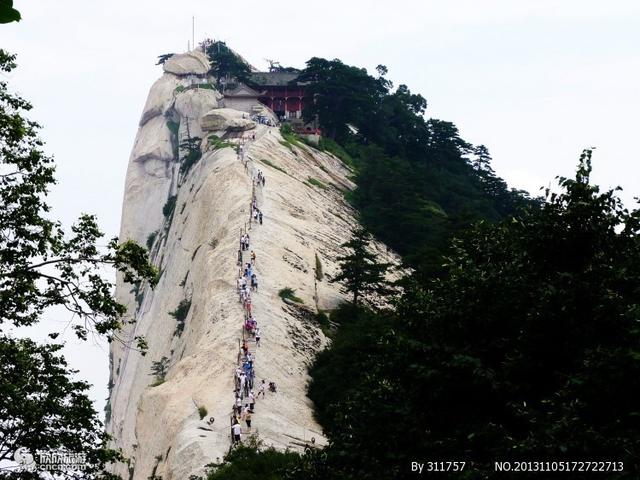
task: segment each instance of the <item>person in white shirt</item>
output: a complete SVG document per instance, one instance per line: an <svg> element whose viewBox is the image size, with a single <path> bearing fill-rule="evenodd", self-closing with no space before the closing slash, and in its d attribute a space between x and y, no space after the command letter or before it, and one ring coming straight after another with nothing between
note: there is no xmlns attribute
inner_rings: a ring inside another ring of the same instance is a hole
<svg viewBox="0 0 640 480"><path fill-rule="evenodd" d="M243 391L245 387L246 377L246 376L244 372L242 372L240 378L240 391Z"/></svg>
<svg viewBox="0 0 640 480"><path fill-rule="evenodd" d="M238 367L235 372L235 380L236 390L239 390L240 388L240 382L242 371L242 369Z"/></svg>
<svg viewBox="0 0 640 480"><path fill-rule="evenodd" d="M235 423L232 427L233 439L234 443L236 442L240 442L241 440L241 426L239 423Z"/></svg>

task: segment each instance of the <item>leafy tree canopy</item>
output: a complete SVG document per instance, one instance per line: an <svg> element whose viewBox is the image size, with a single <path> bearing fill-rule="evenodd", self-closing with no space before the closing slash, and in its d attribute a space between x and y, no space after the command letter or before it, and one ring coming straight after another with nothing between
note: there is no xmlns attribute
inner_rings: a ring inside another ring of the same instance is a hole
<svg viewBox="0 0 640 480"><path fill-rule="evenodd" d="M337 258L341 270L330 282L343 282L343 292L353 295L353 304L357 305L359 300L372 294L383 295L391 293L385 275L391 264L378 262L375 254L370 251L371 235L361 228L353 232L351 239L340 246L348 252Z"/></svg>
<svg viewBox="0 0 640 480"><path fill-rule="evenodd" d="M282 480L289 470L293 470L301 460L300 455L294 452L281 452L272 448L264 448L260 442L250 441L245 444L238 444L231 449L221 464L214 465L206 480Z"/></svg>
<svg viewBox="0 0 640 480"><path fill-rule="evenodd" d="M225 42L217 40L215 41L205 41L204 44L205 51L211 63L211 68L210 72L216 79L218 86L222 85L220 80L225 79L226 81L235 80L245 82L248 78L252 68L237 54L227 46Z"/></svg>
<svg viewBox="0 0 640 480"><path fill-rule="evenodd" d="M306 88L308 96L315 99L311 107L303 111L305 120L309 122L314 120L317 115L326 135L339 141L347 140L349 133L349 125L359 127L370 119L370 111L372 104L383 97L388 91L389 83L382 78L376 79L369 76L365 69L349 66L336 59L330 61L325 59L314 57L307 62L307 66L297 78L296 82L310 82Z"/></svg>
<svg viewBox="0 0 640 480"><path fill-rule="evenodd" d="M123 458L119 452L107 448L108 438L87 394L89 386L86 382L72 380L71 376L76 372L68 369L64 358L58 355L61 345L39 345L28 339L16 339L2 335L0 339L0 363L2 367L0 380L0 461L13 460L15 451L20 448L26 449L34 455L37 451L68 452L86 455L86 470L62 472L58 478L112 478L101 474L106 464ZM15 469L2 467L0 471L0 478L51 478L42 471L32 473L20 472Z"/></svg>
<svg viewBox="0 0 640 480"><path fill-rule="evenodd" d="M19 11L13 8L13 0L0 0L0 24L3 24L20 21L21 17Z"/></svg>
<svg viewBox="0 0 640 480"><path fill-rule="evenodd" d="M640 210L628 211L612 191L601 192L589 183L590 153L584 152L575 179L560 178L562 193L549 195L542 207L495 225L483 223L455 242L440 278L409 284L396 312L376 313L345 311L335 317L342 322L330 351L321 354L311 371L310 395L316 404L318 415L333 443L327 454L336 478L400 478L412 458L464 458L477 464L466 478L498 478L491 463L497 459L617 460L625 462L625 471L615 478L636 478L635 460L640 453L639 412L631 392L640 388L640 306L638 302L640 287Z"/></svg>
<svg viewBox="0 0 640 480"><path fill-rule="evenodd" d="M426 276L439 273L440 258L446 251L450 238L477 220L497 221L533 203L524 192L510 189L491 169L489 151L483 146L475 147L462 139L453 123L435 119L425 119L427 102L421 95L412 93L406 85L400 85L394 90L391 82L385 78L388 70L382 65L378 66L376 76L369 75L366 70L346 65L339 60L329 60L313 57L296 81L311 82L305 87L314 100L303 113L307 121L317 120L325 135L335 140L344 148L331 148L343 158L348 157L355 166L357 189L349 198L361 214L362 222L372 233L402 254L406 263Z"/></svg>
<svg viewBox="0 0 640 480"><path fill-rule="evenodd" d="M92 331L106 336L108 340L118 339L126 309L113 298L113 284L103 277L102 270L105 266L114 268L129 283L146 282L155 285L157 270L149 263L146 250L132 241L120 242L114 237L104 247L99 244L102 234L93 215L82 215L66 235L60 223L51 219L46 197L51 186L55 183L53 159L43 153L37 124L24 116L32 107L27 101L9 92L5 81L0 81L0 246L0 328L33 325L39 321L46 308L63 306L72 316L72 328L82 340ZM34 456L39 449L86 454L88 471L61 473L60 478L114 478L101 472L106 463L120 459L119 453L106 448L107 437L87 394L88 384L71 380L74 371L69 370L64 359L58 355L61 345L40 346L29 340L17 340L0 332L0 461L13 458L17 448L25 448ZM1 478L51 478L47 472L5 471L4 466L0 473ZM15 57L0 49L0 73L9 72L15 68ZM138 347L144 351L144 338L136 337Z"/></svg>

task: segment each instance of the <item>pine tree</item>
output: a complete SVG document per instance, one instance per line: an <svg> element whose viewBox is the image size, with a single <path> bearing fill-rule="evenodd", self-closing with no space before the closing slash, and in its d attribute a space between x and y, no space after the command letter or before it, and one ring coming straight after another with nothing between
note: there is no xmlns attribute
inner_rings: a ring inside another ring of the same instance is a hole
<svg viewBox="0 0 640 480"><path fill-rule="evenodd" d="M166 376L169 364L169 360L165 355L158 361L152 362L151 371L150 375L155 376L156 381L160 383L164 381Z"/></svg>
<svg viewBox="0 0 640 480"><path fill-rule="evenodd" d="M357 305L361 298L371 294L383 295L390 293L389 283L386 279L385 275L391 264L378 262L375 255L371 253L369 247L371 240L371 235L360 227L354 231L350 240L340 246L348 250L346 254L337 258L340 265L340 273L331 280L331 282L344 282L342 292L353 295L353 304Z"/></svg>

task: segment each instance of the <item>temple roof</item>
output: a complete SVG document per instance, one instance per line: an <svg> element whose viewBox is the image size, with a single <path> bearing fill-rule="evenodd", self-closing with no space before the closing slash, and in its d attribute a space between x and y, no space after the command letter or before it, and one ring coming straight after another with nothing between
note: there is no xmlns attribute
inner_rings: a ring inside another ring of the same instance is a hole
<svg viewBox="0 0 640 480"><path fill-rule="evenodd" d="M251 81L256 84L262 86L284 86L295 80L299 76L299 72L252 72L250 76Z"/></svg>
<svg viewBox="0 0 640 480"><path fill-rule="evenodd" d="M238 86L232 89L229 89L224 92L225 97L236 97L253 98L257 98L264 94L264 92L259 92L255 90L244 84L239 84Z"/></svg>

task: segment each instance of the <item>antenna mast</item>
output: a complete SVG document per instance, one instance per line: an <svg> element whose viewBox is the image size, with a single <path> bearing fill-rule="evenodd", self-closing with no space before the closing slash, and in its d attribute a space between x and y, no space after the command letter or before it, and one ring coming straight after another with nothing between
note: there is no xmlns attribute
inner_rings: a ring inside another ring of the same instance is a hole
<svg viewBox="0 0 640 480"><path fill-rule="evenodd" d="M195 49L195 16L192 16L192 44L194 51Z"/></svg>

